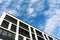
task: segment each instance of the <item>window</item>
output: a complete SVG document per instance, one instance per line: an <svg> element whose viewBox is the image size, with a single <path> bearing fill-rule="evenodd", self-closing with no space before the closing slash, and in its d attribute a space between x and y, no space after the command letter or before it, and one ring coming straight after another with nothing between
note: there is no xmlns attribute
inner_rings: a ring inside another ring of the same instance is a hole
<svg viewBox="0 0 60 40"><path fill-rule="evenodd" d="M2 29L0 29L2 32L0 34L0 38L4 40L15 40L15 34L12 33L6 30Z"/></svg>
<svg viewBox="0 0 60 40"><path fill-rule="evenodd" d="M28 25L25 24L21 22L19 22L19 26L24 28L28 30L29 30Z"/></svg>
<svg viewBox="0 0 60 40"><path fill-rule="evenodd" d="M16 32L16 26L12 24L11 29L12 31Z"/></svg>
<svg viewBox="0 0 60 40"><path fill-rule="evenodd" d="M2 27L7 28L8 28L9 23L6 21L4 19L1 25Z"/></svg>
<svg viewBox="0 0 60 40"><path fill-rule="evenodd" d="M32 27L31 26L31 30L34 34L34 31Z"/></svg>
<svg viewBox="0 0 60 40"><path fill-rule="evenodd" d="M7 36L7 31L4 30L2 33L2 35Z"/></svg>
<svg viewBox="0 0 60 40"><path fill-rule="evenodd" d="M40 31L36 30L37 35L41 36L42 37L43 37L42 33Z"/></svg>
<svg viewBox="0 0 60 40"><path fill-rule="evenodd" d="M9 31L8 36L8 37L12 37L12 35Z"/></svg>
<svg viewBox="0 0 60 40"><path fill-rule="evenodd" d="M44 35L47 40L46 34L44 34Z"/></svg>
<svg viewBox="0 0 60 40"><path fill-rule="evenodd" d="M38 40L44 40L44 39L38 36L37 35Z"/></svg>
<svg viewBox="0 0 60 40"><path fill-rule="evenodd" d="M25 39L28 40L30 39Z"/></svg>
<svg viewBox="0 0 60 40"><path fill-rule="evenodd" d="M37 40L35 38L35 35L33 33L32 36L33 40Z"/></svg>
<svg viewBox="0 0 60 40"><path fill-rule="evenodd" d="M15 34L14 34L10 32L9 31L8 36L9 38L14 39L15 39Z"/></svg>
<svg viewBox="0 0 60 40"><path fill-rule="evenodd" d="M27 37L31 37L29 35L29 32L23 29L19 28L19 34L23 35Z"/></svg>
<svg viewBox="0 0 60 40"><path fill-rule="evenodd" d="M0 29L0 35L2 33L2 29Z"/></svg>
<svg viewBox="0 0 60 40"><path fill-rule="evenodd" d="M53 40L54 39L48 36L49 40Z"/></svg>
<svg viewBox="0 0 60 40"><path fill-rule="evenodd" d="M23 38L24 37L20 36L19 35L18 40L23 40Z"/></svg>
<svg viewBox="0 0 60 40"><path fill-rule="evenodd" d="M13 23L17 24L17 20L7 15L6 15L5 19Z"/></svg>

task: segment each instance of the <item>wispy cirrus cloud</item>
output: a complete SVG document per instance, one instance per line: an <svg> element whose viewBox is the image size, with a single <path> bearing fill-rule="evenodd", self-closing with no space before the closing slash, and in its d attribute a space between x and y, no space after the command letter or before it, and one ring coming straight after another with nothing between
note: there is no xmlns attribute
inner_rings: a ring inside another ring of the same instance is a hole
<svg viewBox="0 0 60 40"><path fill-rule="evenodd" d="M49 1L49 6L50 6L49 10L45 12L46 14L45 15L49 18L46 20L45 29L44 31L58 38L60 37L60 35L59 32L60 34L59 30L57 32L57 28L58 29L60 29L60 26L59 28L60 25L58 26L57 24L60 24L60 6L59 8L60 2L59 0L49 0L48 3ZM54 2L53 3L53 1L54 1ZM56 33L56 34L55 35L55 33ZM58 34L58 35L57 36L57 34Z"/></svg>
<svg viewBox="0 0 60 40"><path fill-rule="evenodd" d="M31 15L28 17L37 17L37 15L43 14L41 12L46 8L43 6L47 6L45 4L45 0L30 0L29 8L27 10L28 13L26 14Z"/></svg>
<svg viewBox="0 0 60 40"><path fill-rule="evenodd" d="M39 27L38 27L40 29L46 28L44 29L45 32L49 33L49 34L54 34L54 31L56 29L56 27L58 27L57 24L60 24L59 22L60 22L60 0L54 0L52 1L52 0L27 0L26 2L25 0L19 0L17 1L17 0L0 0L0 4L2 4L2 5L0 5L0 14L2 14L3 11L7 11L9 13L15 16L17 16L21 18L22 17L23 20L25 21L28 21L28 23L37 24L35 26L38 25ZM49 9L47 11L43 11L47 9L47 6L49 6ZM48 17L46 20L44 18L45 16ZM44 20L46 21L46 24L44 23ZM58 35L60 32L57 32ZM41 16L43 14L44 17ZM49 2L47 3L47 2ZM44 25L46 25L44 26ZM54 2L53 2L54 1Z"/></svg>
<svg viewBox="0 0 60 40"><path fill-rule="evenodd" d="M60 27L59 27L60 25L59 26L57 24L60 24L60 10L56 10L52 12L55 12L57 14L53 15L52 16L50 15L50 18L46 21L46 24L45 24L45 30L44 31L56 37L59 38L60 36L59 36L60 34L59 34L60 32L59 31L56 31L57 29L60 29ZM54 34L56 33L54 31L56 31L57 34L56 34L56 36ZM56 27L59 27L59 28ZM52 13L50 12L50 13ZM58 35L57 35L58 34ZM59 37L58 36L59 36Z"/></svg>
<svg viewBox="0 0 60 40"><path fill-rule="evenodd" d="M5 11L15 16L20 16L20 13L17 13L17 11L18 10L20 10L20 5L23 0L20 0L16 2L16 0L0 0L0 11L3 12ZM1 12L0 14L2 14ZM17 9L17 10L16 10L16 9Z"/></svg>
<svg viewBox="0 0 60 40"><path fill-rule="evenodd" d="M4 14L3 13L6 9L6 8L10 3L12 1L8 0L0 0L0 11L1 13L0 14Z"/></svg>
<svg viewBox="0 0 60 40"><path fill-rule="evenodd" d="M2 3L2 0L0 0L0 3Z"/></svg>

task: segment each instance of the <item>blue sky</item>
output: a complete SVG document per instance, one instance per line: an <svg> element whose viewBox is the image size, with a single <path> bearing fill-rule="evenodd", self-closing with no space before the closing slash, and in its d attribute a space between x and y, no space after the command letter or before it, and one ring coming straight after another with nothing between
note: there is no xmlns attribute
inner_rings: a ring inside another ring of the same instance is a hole
<svg viewBox="0 0 60 40"><path fill-rule="evenodd" d="M0 17L2 15L4 11L5 11L11 14L24 21L37 28L55 37L59 39L60 39L60 0L0 0Z"/></svg>

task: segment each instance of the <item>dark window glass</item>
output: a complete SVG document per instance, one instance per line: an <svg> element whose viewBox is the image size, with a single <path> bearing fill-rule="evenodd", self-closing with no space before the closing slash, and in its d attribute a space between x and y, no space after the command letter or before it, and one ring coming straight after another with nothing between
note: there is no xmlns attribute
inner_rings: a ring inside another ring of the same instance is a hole
<svg viewBox="0 0 60 40"><path fill-rule="evenodd" d="M9 32L8 35L8 37L12 37L12 33Z"/></svg>
<svg viewBox="0 0 60 40"><path fill-rule="evenodd" d="M9 38L14 39L15 39L15 34L14 34L10 32L9 31L8 36Z"/></svg>
<svg viewBox="0 0 60 40"><path fill-rule="evenodd" d="M2 35L7 36L7 31L4 30L2 33Z"/></svg>
<svg viewBox="0 0 60 40"><path fill-rule="evenodd" d="M49 40L53 40L54 39L48 36Z"/></svg>
<svg viewBox="0 0 60 40"><path fill-rule="evenodd" d="M19 35L18 40L23 40L23 38L24 37L20 36Z"/></svg>
<svg viewBox="0 0 60 40"><path fill-rule="evenodd" d="M35 35L33 33L32 36L33 40L37 40L35 38Z"/></svg>
<svg viewBox="0 0 60 40"><path fill-rule="evenodd" d="M1 34L3 30L1 28L0 30L0 34Z"/></svg>
<svg viewBox="0 0 60 40"><path fill-rule="evenodd" d="M28 25L25 24L21 22L19 22L19 26L24 28L28 30L29 30Z"/></svg>
<svg viewBox="0 0 60 40"><path fill-rule="evenodd" d="M28 40L30 39L25 39Z"/></svg>
<svg viewBox="0 0 60 40"><path fill-rule="evenodd" d="M38 40L44 40L44 39L38 36L37 35Z"/></svg>
<svg viewBox="0 0 60 40"><path fill-rule="evenodd" d="M31 30L34 34L34 31L32 27L31 26Z"/></svg>
<svg viewBox="0 0 60 40"><path fill-rule="evenodd" d="M2 26L5 28L8 28L9 23L6 21L4 19L1 25Z"/></svg>
<svg viewBox="0 0 60 40"><path fill-rule="evenodd" d="M5 19L13 23L17 24L17 20L7 15L6 15Z"/></svg>
<svg viewBox="0 0 60 40"><path fill-rule="evenodd" d="M40 31L36 30L37 35L41 36L42 37L43 37L42 33Z"/></svg>
<svg viewBox="0 0 60 40"><path fill-rule="evenodd" d="M16 26L12 24L11 29L12 31L16 32Z"/></svg>
<svg viewBox="0 0 60 40"><path fill-rule="evenodd" d="M15 40L15 34L9 32L9 31L2 29L0 29L1 30L3 31L0 33L0 38L4 40Z"/></svg>
<svg viewBox="0 0 60 40"><path fill-rule="evenodd" d="M47 39L46 35L44 33L45 38Z"/></svg>
<svg viewBox="0 0 60 40"><path fill-rule="evenodd" d="M29 35L29 32L23 29L19 28L19 34L23 35L27 37L31 37Z"/></svg>

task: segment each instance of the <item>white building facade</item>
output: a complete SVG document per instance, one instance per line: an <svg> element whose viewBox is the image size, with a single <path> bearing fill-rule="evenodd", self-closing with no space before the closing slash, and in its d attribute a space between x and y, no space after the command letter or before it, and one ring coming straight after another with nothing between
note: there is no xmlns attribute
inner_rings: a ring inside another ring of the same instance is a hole
<svg viewBox="0 0 60 40"><path fill-rule="evenodd" d="M4 12L4 13L0 18L0 40L59 40L55 38L39 30L28 24L17 18L11 15L6 12Z"/></svg>

